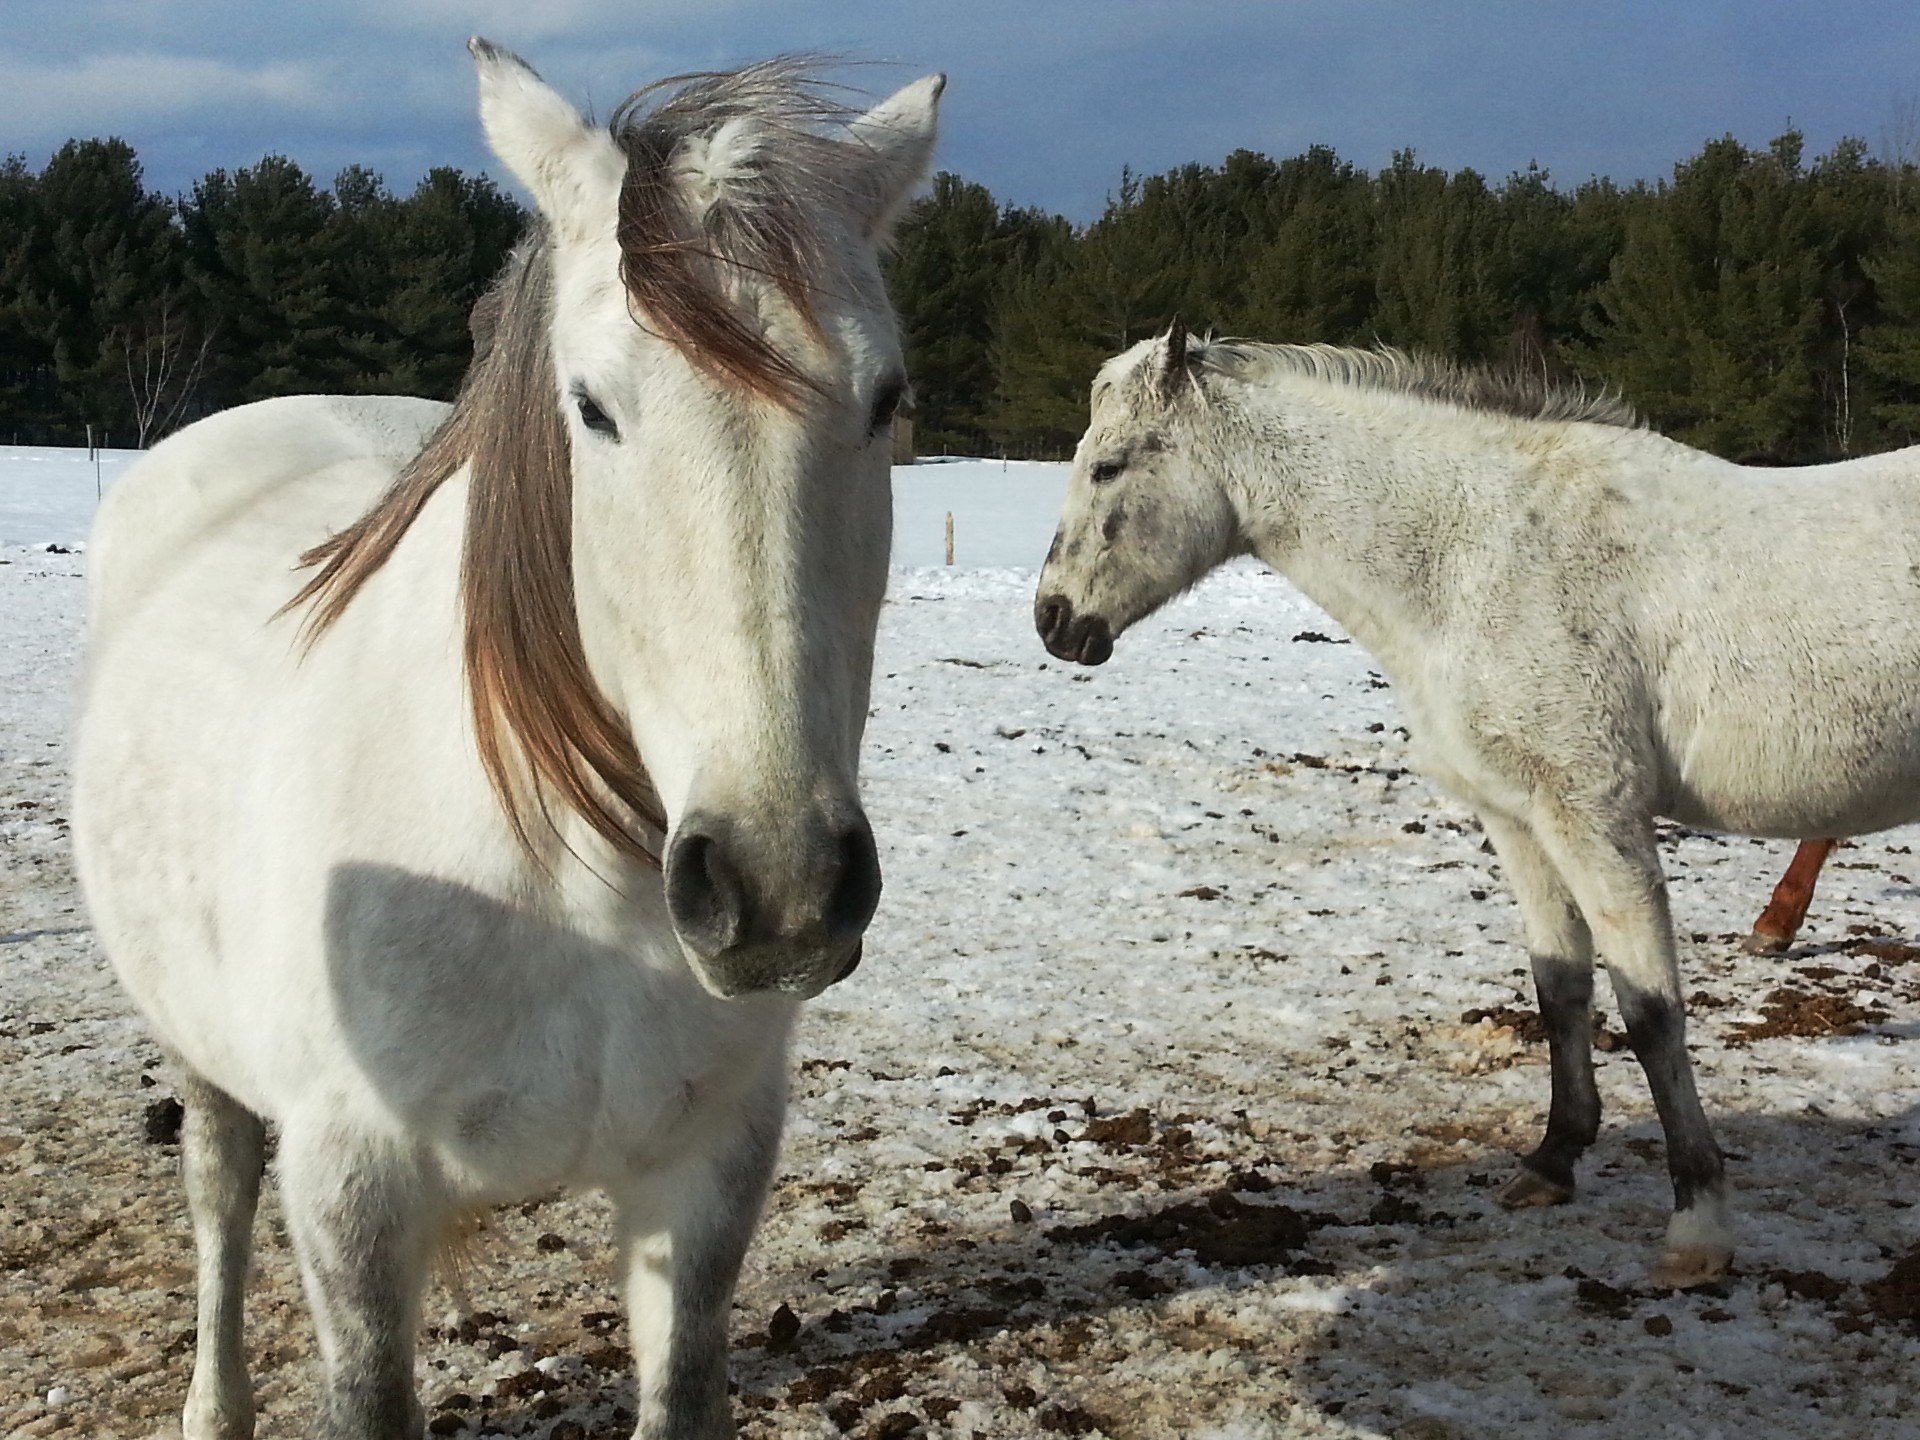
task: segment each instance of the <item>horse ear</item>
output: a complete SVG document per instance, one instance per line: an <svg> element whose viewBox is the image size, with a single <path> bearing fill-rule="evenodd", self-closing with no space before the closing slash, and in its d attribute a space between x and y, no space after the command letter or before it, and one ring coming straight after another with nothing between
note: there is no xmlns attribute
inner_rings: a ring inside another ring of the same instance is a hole
<svg viewBox="0 0 1920 1440"><path fill-rule="evenodd" d="M849 130L855 142L870 152L871 160L865 184L861 188L862 213L858 217L869 239L883 239L898 218L913 190L926 176L930 168L936 132L938 102L947 80L944 74L931 74L906 86L851 123Z"/></svg>
<svg viewBox="0 0 1920 1440"><path fill-rule="evenodd" d="M491 149L531 194L542 217L570 239L611 232L611 215L600 215L615 203L623 171L621 156L609 137L587 125L572 105L554 91L518 56L477 36L468 42L478 70L481 120Z"/></svg>
<svg viewBox="0 0 1920 1440"><path fill-rule="evenodd" d="M1161 391L1169 398L1175 395L1187 378L1188 336L1182 323L1176 315L1165 336L1164 358L1161 373Z"/></svg>

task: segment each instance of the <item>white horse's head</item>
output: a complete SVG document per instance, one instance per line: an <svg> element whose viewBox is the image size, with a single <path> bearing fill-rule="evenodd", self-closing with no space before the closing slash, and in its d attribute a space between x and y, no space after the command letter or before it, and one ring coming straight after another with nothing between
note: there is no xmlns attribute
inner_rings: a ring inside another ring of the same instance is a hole
<svg viewBox="0 0 1920 1440"><path fill-rule="evenodd" d="M1241 523L1222 482L1224 470L1208 461L1209 403L1190 367L1186 332L1176 323L1164 336L1137 344L1103 365L1092 387L1091 423L1077 449L1062 517L1041 575L1035 602L1035 626L1049 651L1058 658L1096 666L1110 657L1114 637L1246 547Z"/></svg>
<svg viewBox="0 0 1920 1440"><path fill-rule="evenodd" d="M378 508L309 558L326 564L306 590L323 629L392 550L435 486L471 466L463 577L467 665L479 751L522 844L538 857L585 842L606 858L664 864L667 909L694 973L716 995L814 994L852 969L881 887L875 844L857 794L857 767L891 538L890 434L907 382L878 260L890 226L929 165L942 77L923 78L863 115L834 107L798 62L776 62L641 92L603 129L590 126L517 57L476 39L483 122L494 151L534 196L541 222L475 315L476 359L451 417Z"/></svg>
<svg viewBox="0 0 1920 1440"><path fill-rule="evenodd" d="M572 566L581 650L594 687L630 737L660 802L668 908L693 969L714 993L817 992L852 968L881 887L874 841L857 796L857 766L891 537L890 435L907 380L878 262L888 229L930 162L941 77L921 79L862 116L836 112L797 64L779 62L687 81L661 99L647 91L620 108L608 130L590 126L515 56L476 40L483 120L492 148L535 197L545 230L550 401L563 413L571 466Z"/></svg>

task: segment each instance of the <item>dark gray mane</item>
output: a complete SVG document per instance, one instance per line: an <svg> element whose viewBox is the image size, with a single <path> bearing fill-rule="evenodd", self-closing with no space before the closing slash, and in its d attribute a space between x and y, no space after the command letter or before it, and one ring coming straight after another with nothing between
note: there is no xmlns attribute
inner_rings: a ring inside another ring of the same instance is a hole
<svg viewBox="0 0 1920 1440"><path fill-rule="evenodd" d="M1468 409L1531 420L1580 421L1639 429L1645 423L1632 407L1611 392L1592 391L1577 382L1553 382L1540 375L1409 354L1386 347L1369 350L1328 345L1292 345L1226 340L1193 343L1188 350L1188 366L1193 373L1214 372L1252 383L1287 376L1300 376L1354 387L1407 394Z"/></svg>

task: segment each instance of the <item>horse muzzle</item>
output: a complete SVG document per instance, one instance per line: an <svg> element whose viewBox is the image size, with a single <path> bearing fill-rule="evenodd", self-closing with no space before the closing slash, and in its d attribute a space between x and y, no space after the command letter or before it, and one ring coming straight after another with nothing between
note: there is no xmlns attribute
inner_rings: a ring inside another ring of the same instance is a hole
<svg viewBox="0 0 1920 1440"><path fill-rule="evenodd" d="M1104 663L1112 654L1113 638L1110 626L1104 618L1096 615L1076 614L1070 601L1063 595L1056 593L1040 597L1035 604L1035 627L1047 650L1058 659L1094 666Z"/></svg>
<svg viewBox="0 0 1920 1440"><path fill-rule="evenodd" d="M863 935L876 908L882 883L874 837L865 816L856 810L850 817L812 817L799 835L782 843L757 842L742 826L717 815L695 813L682 820L667 851L665 871L667 905L682 947L701 985L722 999L772 993L809 999L851 974L861 960Z"/></svg>

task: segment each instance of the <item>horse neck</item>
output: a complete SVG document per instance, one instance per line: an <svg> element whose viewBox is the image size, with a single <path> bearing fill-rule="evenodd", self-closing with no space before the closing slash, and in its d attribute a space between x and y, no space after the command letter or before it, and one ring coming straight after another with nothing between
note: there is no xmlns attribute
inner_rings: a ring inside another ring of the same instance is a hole
<svg viewBox="0 0 1920 1440"><path fill-rule="evenodd" d="M1466 590L1461 578L1473 551L1488 547L1532 466L1517 427L1408 397L1305 384L1262 396L1243 410L1251 426L1227 463L1252 550L1334 618L1388 669L1418 662Z"/></svg>

